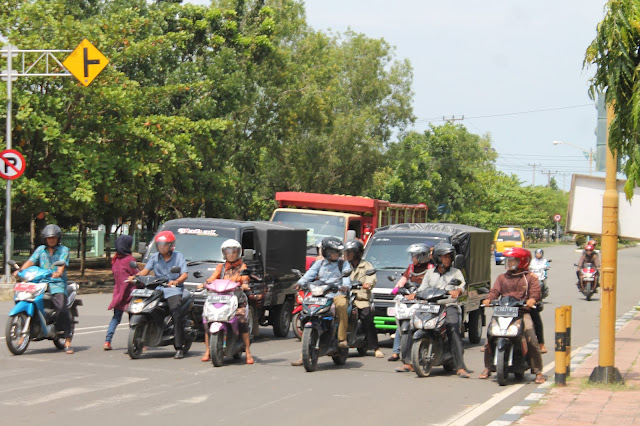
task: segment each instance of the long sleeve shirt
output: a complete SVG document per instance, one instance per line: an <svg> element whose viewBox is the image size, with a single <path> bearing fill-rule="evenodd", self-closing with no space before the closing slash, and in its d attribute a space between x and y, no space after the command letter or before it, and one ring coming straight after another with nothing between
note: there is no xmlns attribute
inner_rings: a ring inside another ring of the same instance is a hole
<svg viewBox="0 0 640 426"><path fill-rule="evenodd" d="M428 288L435 288L450 291L459 289L463 292L466 286L466 282L462 273L460 270L454 267L450 267L441 275L437 268L428 269L423 279L422 283L418 289L418 293ZM450 284L453 279L459 280L461 284ZM447 305L458 304L456 303L451 303Z"/></svg>
<svg viewBox="0 0 640 426"><path fill-rule="evenodd" d="M360 289L354 290L356 297L354 303L357 308L362 309L370 306L372 290L375 286L377 282L376 275L366 275L366 272L372 269L374 269L372 264L364 260L361 260L357 267L353 269L350 278L351 281L360 281L361 283L370 285L370 289Z"/></svg>
<svg viewBox="0 0 640 426"><path fill-rule="evenodd" d="M598 255L594 253L590 256L588 258L588 254L583 253L578 262L578 270L582 269L585 263L593 263L598 270L600 267L600 260Z"/></svg>
<svg viewBox="0 0 640 426"><path fill-rule="evenodd" d="M344 277L342 272L351 272L351 267L349 263L345 261L341 262L339 261L331 262L326 259L322 259L321 261L316 261L309 269L299 281L300 284L307 284L317 279L331 285L346 286L350 286L350 280L349 276ZM340 270L339 264L342 263L342 270Z"/></svg>
<svg viewBox="0 0 640 426"><path fill-rule="evenodd" d="M533 274L528 271L515 274L509 271L498 276L493 286L487 296L487 299L494 300L501 296L511 296L521 300L525 299L533 298L536 302L540 302L541 292L538 278Z"/></svg>

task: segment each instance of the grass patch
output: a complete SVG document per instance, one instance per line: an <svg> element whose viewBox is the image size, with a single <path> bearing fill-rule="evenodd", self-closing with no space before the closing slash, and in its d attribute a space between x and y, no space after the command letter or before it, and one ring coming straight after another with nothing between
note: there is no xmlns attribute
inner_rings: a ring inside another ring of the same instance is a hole
<svg viewBox="0 0 640 426"><path fill-rule="evenodd" d="M526 416L533 414L534 410L538 408L539 407L543 406L546 399L546 397L532 403L522 415L523 417Z"/></svg>
<svg viewBox="0 0 640 426"><path fill-rule="evenodd" d="M588 378L581 378L576 380L575 381L581 390L588 390L593 389L604 390L613 392L636 391L640 389L637 385L633 385L624 383L613 383L615 384L596 383L590 382Z"/></svg>

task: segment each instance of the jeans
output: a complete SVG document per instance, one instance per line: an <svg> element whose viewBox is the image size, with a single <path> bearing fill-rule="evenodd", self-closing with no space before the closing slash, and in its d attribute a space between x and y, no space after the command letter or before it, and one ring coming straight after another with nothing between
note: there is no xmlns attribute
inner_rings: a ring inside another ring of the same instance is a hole
<svg viewBox="0 0 640 426"><path fill-rule="evenodd" d="M398 329L397 327L393 343L393 349L392 349L394 354L400 354L401 335L399 327Z"/></svg>
<svg viewBox="0 0 640 426"><path fill-rule="evenodd" d="M108 328L105 341L111 343L113 336L118 325L120 324L124 311L114 309L113 317L112 318L108 327Z"/></svg>

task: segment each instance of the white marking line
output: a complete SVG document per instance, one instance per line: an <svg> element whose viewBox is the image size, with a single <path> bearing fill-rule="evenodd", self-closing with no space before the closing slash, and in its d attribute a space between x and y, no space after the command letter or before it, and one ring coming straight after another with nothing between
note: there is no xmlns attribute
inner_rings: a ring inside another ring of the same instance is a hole
<svg viewBox="0 0 640 426"><path fill-rule="evenodd" d="M201 396L196 396L189 399L180 400L176 402L170 404L166 404L162 406L158 406L154 408L154 412L142 412L137 415L144 416L148 416L152 414L160 411L172 409L180 406L185 403L192 404L199 404L207 400L209 397L205 395L199 395Z"/></svg>
<svg viewBox="0 0 640 426"><path fill-rule="evenodd" d="M45 379L46 385L50 385L58 383L63 383L68 382L74 380L84 379L96 376L95 374L67 374L49 377ZM43 378L38 378L40 379L27 380L18 385L12 385L12 387L8 389L1 389L0 393L13 392L21 390L24 390L35 387L43 387Z"/></svg>
<svg viewBox="0 0 640 426"><path fill-rule="evenodd" d="M2 405L17 405L28 406L37 405L54 401L72 396L85 394L92 392L101 391L118 387L129 385L147 380L149 378L140 378L130 377L117 380L112 383L100 385L88 388L78 387L65 389L40 398L29 400L22 398L10 401L2 401Z"/></svg>
<svg viewBox="0 0 640 426"><path fill-rule="evenodd" d="M240 412L235 413L239 415L243 415L253 411L258 410L271 405L276 404L282 401L289 399L294 398L305 393L311 392L313 389L307 389L302 391L290 394L282 397L262 404L254 407L249 408ZM216 423L220 423L228 419L218 419ZM235 416L239 419L240 417Z"/></svg>
<svg viewBox="0 0 640 426"><path fill-rule="evenodd" d="M108 329L108 325L103 325L105 326L94 326L90 327L76 328L74 331L74 336L79 335L90 334L98 332L104 332ZM121 329L124 328L129 325L128 321L127 323L122 323L118 325L117 329ZM78 333L78 331L91 330L96 328L100 329L100 330L89 332ZM0 336L0 341L5 340L6 340L6 336Z"/></svg>
<svg viewBox="0 0 640 426"><path fill-rule="evenodd" d="M135 394L124 394L120 395L116 395L109 398L100 399L86 405L79 407L73 408L73 411L80 411L88 409L97 407L101 405L114 404L114 403L118 404L124 402L128 400L133 400L139 395Z"/></svg>

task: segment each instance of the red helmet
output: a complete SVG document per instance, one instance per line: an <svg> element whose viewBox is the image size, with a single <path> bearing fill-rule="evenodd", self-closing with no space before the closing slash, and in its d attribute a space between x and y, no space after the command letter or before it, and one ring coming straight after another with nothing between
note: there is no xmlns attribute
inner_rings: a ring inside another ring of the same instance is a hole
<svg viewBox="0 0 640 426"><path fill-rule="evenodd" d="M517 247L511 247L504 250L503 255L507 258L516 258L520 260L517 266L517 269L522 271L527 269L531 260L531 254L529 250L523 248Z"/></svg>
<svg viewBox="0 0 640 426"><path fill-rule="evenodd" d="M157 249L159 244L168 244L171 250L175 245L176 238L172 231L162 231L157 234L155 238L156 247Z"/></svg>
<svg viewBox="0 0 640 426"><path fill-rule="evenodd" d="M588 244L585 246L585 250L588 251L592 251L594 250L594 246L592 244Z"/></svg>

